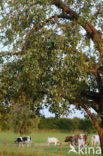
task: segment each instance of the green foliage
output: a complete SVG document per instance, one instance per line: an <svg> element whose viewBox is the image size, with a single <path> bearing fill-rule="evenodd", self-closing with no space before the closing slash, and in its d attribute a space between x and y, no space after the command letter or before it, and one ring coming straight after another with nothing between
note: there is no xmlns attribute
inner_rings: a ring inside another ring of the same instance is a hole
<svg viewBox="0 0 103 156"><path fill-rule="evenodd" d="M103 113L103 96L102 98L103 90L103 53L102 30L102 1L84 0L64 0L63 2L58 0L29 0L16 0L12 1L4 0L0 2L0 10L1 14L0 21L0 40L3 45L13 50L10 54L8 49L8 54L13 57L7 57L2 54L2 58L5 60L3 64L1 58L2 67L0 71L0 99L2 119L5 114L3 110L7 109L6 114L11 113L17 109L15 106L22 106L32 112L34 116L40 116L40 111L44 105L48 107L51 112L56 114L56 118L62 115L68 115L70 104L74 104L76 102L85 104L89 110L90 106L101 116ZM82 109L79 105L77 108ZM28 112L27 118L28 118L29 114Z"/></svg>
<svg viewBox="0 0 103 156"><path fill-rule="evenodd" d="M54 118L40 118L40 122L38 126L40 130L41 129L57 129L58 119Z"/></svg>
<svg viewBox="0 0 103 156"><path fill-rule="evenodd" d="M94 132L92 133L96 132L96 130L91 120L89 119L83 118L85 119L75 118L71 119L65 118L57 118L59 119L55 118L51 117L52 118L40 118L40 122L38 126L40 130L41 129L46 129L44 130L52 129L63 130L71 132L77 131L81 130L79 131L83 131L90 134L90 133Z"/></svg>
<svg viewBox="0 0 103 156"><path fill-rule="evenodd" d="M82 119L84 120L80 120L79 127L80 130L87 131L89 133L93 132L93 134L96 130L93 125L92 121L89 119Z"/></svg>
<svg viewBox="0 0 103 156"><path fill-rule="evenodd" d="M4 121L2 124L2 130L7 130L5 129L12 130L15 132L21 133L20 132L21 128L22 130L23 135L25 133L29 133L33 131L31 130L38 129L39 119L37 116L34 116L34 112L33 111L29 109L27 105L23 105L25 106L18 104L20 105L15 106L10 114L6 120L6 124Z"/></svg>
<svg viewBox="0 0 103 156"><path fill-rule="evenodd" d="M32 117L28 116L29 113L26 114L25 112L21 112L17 113L16 115L16 113L10 116L6 119L6 122L3 122L1 125L1 129L2 131L7 130L11 130L19 133L22 127L23 133L30 133L34 131L35 130L57 130L70 132L72 133L78 131L82 131L89 134L91 133L95 133L96 131L96 130L91 120L89 119L83 118L85 119L75 118L71 119L65 118L56 118L52 117L46 118L40 117L39 119L36 115L36 117ZM24 108L23 109L24 111Z"/></svg>

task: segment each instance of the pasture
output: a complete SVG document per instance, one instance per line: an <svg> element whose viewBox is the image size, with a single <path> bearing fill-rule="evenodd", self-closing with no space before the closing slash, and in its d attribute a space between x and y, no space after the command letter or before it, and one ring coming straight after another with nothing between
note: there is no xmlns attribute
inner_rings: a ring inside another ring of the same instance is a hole
<svg viewBox="0 0 103 156"><path fill-rule="evenodd" d="M72 135L72 133L63 132L55 131L36 131L30 134L30 135L32 139L32 143L31 147L26 147L26 146L19 148L17 146L14 142L15 139L20 136L19 134L10 132L0 132L0 156L60 156L60 146L55 146L53 145L47 146L47 144L46 142L48 137L55 137L59 139L59 140L62 144L62 156L78 156L82 155L87 156L89 155L87 154L78 154L71 152L73 153L68 153L70 149L69 144L70 143L64 143L65 136ZM90 144L90 145L87 146L91 146L91 137L93 135L89 134L88 135L88 141ZM92 153L88 156L96 156L96 154L92 154ZM98 154L97 154L97 155L101 156ZM27 135L29 135L28 133Z"/></svg>

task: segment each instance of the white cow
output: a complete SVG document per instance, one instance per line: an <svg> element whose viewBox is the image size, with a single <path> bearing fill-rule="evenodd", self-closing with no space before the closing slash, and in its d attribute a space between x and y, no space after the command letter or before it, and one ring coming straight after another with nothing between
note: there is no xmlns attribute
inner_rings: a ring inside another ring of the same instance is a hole
<svg viewBox="0 0 103 156"><path fill-rule="evenodd" d="M50 144L55 144L55 146L59 144L59 140L57 138L53 137L49 137L47 140L48 147Z"/></svg>
<svg viewBox="0 0 103 156"><path fill-rule="evenodd" d="M93 135L92 138L92 146L97 145L101 144L100 143L99 135Z"/></svg>

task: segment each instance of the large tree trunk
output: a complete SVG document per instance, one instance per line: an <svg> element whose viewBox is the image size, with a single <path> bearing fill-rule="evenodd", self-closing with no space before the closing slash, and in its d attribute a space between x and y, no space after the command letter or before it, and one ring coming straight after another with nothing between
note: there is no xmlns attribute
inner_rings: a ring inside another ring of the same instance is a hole
<svg viewBox="0 0 103 156"><path fill-rule="evenodd" d="M103 128L98 127L100 128L98 128L98 133L100 138L101 150L102 156L103 156Z"/></svg>
<svg viewBox="0 0 103 156"><path fill-rule="evenodd" d="M82 104L79 103L80 106L82 106L83 109L84 107L84 109L89 116L93 122L95 127L98 132L100 140L101 148L101 155L103 156L103 128L100 127L99 123L96 118L95 118L91 112L85 105L81 103ZM102 118L101 119L102 121Z"/></svg>

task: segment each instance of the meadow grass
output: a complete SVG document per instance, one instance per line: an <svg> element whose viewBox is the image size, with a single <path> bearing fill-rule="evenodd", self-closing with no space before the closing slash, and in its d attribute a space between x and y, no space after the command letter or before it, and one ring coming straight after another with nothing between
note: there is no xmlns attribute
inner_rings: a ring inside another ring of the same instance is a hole
<svg viewBox="0 0 103 156"><path fill-rule="evenodd" d="M47 138L50 137L55 137L59 139L59 140L62 144L62 156L79 156L83 155L86 156L89 154L82 154L68 153L70 148L69 145L69 143L64 143L65 137L68 136L72 135L72 133L56 131L46 131L42 130L44 131L36 131L30 134L30 135L32 139L32 144L29 148L25 146L21 148L18 148L18 147L14 142L15 139L20 136L19 134L10 132L1 132L0 135L0 156L60 156L60 146L55 146L53 145L47 146ZM89 134L88 135L88 141L90 144L89 146L91 146L91 136L93 135ZM88 155L91 156L96 156L96 154L92 154L92 153ZM97 154L98 155L100 156L101 155ZM76 131L75 133L77 133Z"/></svg>

